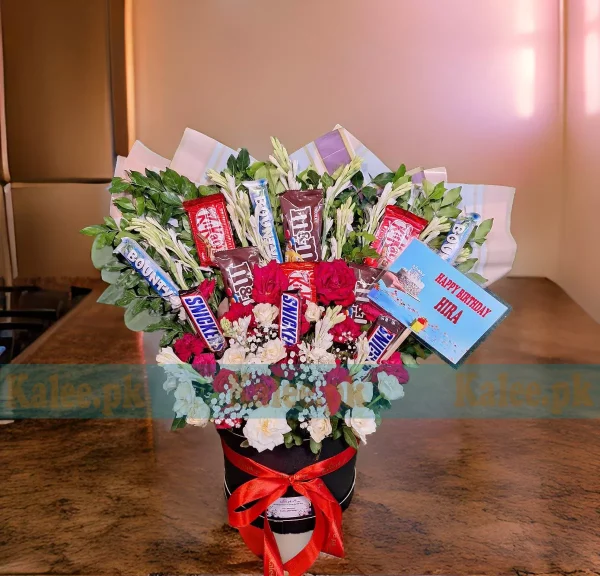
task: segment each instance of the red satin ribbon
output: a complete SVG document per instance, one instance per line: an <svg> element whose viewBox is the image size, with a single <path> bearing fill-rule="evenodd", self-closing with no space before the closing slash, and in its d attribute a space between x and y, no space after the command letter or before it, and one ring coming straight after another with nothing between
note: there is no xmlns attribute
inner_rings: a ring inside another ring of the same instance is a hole
<svg viewBox="0 0 600 576"><path fill-rule="evenodd" d="M355 448L349 447L337 455L304 468L295 474L290 475L270 469L234 451L222 441L223 450L226 458L235 466L255 478L236 489L228 500L228 512L230 525L238 529L245 542L252 552L264 558L264 576L284 576L284 569L291 576L300 576L312 566L321 551L339 557L344 557L342 533L342 509L320 477L335 471L350 461L356 452ZM308 545L294 557L283 565L276 542L265 514L263 531L251 524L256 518L267 510L270 505L285 494L290 486L298 493L310 500L313 506L315 518L315 528ZM239 508L257 501L247 509L238 511Z"/></svg>

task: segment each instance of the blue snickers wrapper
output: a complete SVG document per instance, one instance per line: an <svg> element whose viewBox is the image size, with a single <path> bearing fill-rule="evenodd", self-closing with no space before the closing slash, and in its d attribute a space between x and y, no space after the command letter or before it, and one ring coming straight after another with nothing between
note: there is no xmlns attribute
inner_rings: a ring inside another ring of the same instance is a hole
<svg viewBox="0 0 600 576"><path fill-rule="evenodd" d="M367 339L369 343L369 354L366 361L372 362L376 362L380 360L394 343L403 331L403 325L393 318L383 315L376 320L368 334Z"/></svg>
<svg viewBox="0 0 600 576"><path fill-rule="evenodd" d="M292 346L298 343L300 339L301 318L302 302L299 293L295 292L283 292L281 296L280 321L280 339L288 346Z"/></svg>
<svg viewBox="0 0 600 576"><path fill-rule="evenodd" d="M473 229L481 220L481 216L476 213L471 213L456 219L449 234L439 250L439 256L451 264L453 264L456 259L469 238Z"/></svg>
<svg viewBox="0 0 600 576"><path fill-rule="evenodd" d="M265 241L268 247L271 259L283 264L283 256L276 230L272 208L268 192L268 185L265 179L246 182L242 183L248 188L250 199L252 203L255 215L258 221L260 235Z"/></svg>
<svg viewBox="0 0 600 576"><path fill-rule="evenodd" d="M180 303L178 295L179 289L167 272L166 272L151 258L141 246L131 238L125 237L114 251L122 255L126 261L150 286L158 295L170 302L174 308L179 307Z"/></svg>
<svg viewBox="0 0 600 576"><path fill-rule="evenodd" d="M210 349L214 352L219 352L225 350L226 342L218 322L206 300L199 292L198 288L179 292L181 303L190 321L196 332L202 336Z"/></svg>

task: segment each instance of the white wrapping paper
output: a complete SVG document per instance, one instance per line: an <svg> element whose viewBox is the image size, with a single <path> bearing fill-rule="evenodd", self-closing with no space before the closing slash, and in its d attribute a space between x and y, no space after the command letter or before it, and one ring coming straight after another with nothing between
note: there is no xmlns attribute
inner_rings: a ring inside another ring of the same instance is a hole
<svg viewBox="0 0 600 576"><path fill-rule="evenodd" d="M516 253L516 244L510 230L512 204L516 190L511 187L464 184L447 184L448 188L462 186L462 208L468 212L478 212L483 219L494 218L494 225L484 246L475 251L479 261L473 270L488 279L490 284L507 274L511 270ZM118 157L114 176L125 177L127 171L144 171L146 167L158 172L168 167L187 177L196 184L203 184L207 182L205 174L209 168L219 172L225 169L228 157L236 151L206 135L188 128L171 162L148 149L140 141L136 142L127 158ZM353 135L338 124L333 130L289 155L299 163L299 172L312 165L320 174L327 170L331 173L334 167L357 155L363 159L362 171L366 182L376 175L390 170L378 157ZM446 168L440 167L424 170L426 179L434 183L447 181ZM117 222L120 218L119 210L111 204L110 213Z"/></svg>

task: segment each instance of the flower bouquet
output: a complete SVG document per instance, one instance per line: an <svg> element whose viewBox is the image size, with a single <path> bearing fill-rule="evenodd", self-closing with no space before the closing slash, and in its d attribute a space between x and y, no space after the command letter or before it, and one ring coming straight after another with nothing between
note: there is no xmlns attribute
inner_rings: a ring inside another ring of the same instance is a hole
<svg viewBox="0 0 600 576"><path fill-rule="evenodd" d="M110 188L116 211L102 223L81 231L95 237L91 257L109 286L99 301L126 307L125 320L131 329L163 333L157 360L168 375L163 387L175 397L173 429L214 424L221 437L225 459L225 487L231 524L238 529L252 551L264 557L265 574L302 574L322 551L342 557L341 510L349 505L354 487L356 451L379 426L382 411L403 397L410 367L418 365L432 353L416 334L427 320L417 319L412 331L372 302L367 293L415 238L479 284L486 280L474 271L477 250L485 242L493 221L462 214L460 187L448 189L443 181L431 182L423 169L408 171L404 165L372 176L339 130L312 144L318 153L303 169L276 138L272 138L273 152L266 161L254 161L244 148L230 155L225 166L208 168L194 181L171 168L128 172L114 179ZM280 554L274 533L310 533L310 541L292 554ZM409 273L404 289L409 292L412 280Z"/></svg>

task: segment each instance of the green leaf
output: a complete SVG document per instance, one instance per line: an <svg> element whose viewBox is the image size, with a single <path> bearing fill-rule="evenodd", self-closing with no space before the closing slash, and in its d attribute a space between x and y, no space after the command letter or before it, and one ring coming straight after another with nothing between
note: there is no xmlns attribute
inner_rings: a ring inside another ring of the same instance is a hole
<svg viewBox="0 0 600 576"><path fill-rule="evenodd" d="M176 172L170 168L166 168L166 170L161 173L162 179L163 184L171 191L177 195L182 193L183 184L183 180L181 176Z"/></svg>
<svg viewBox="0 0 600 576"><path fill-rule="evenodd" d="M294 439L292 434L293 433L289 432L285 434L284 435L284 441L286 448L291 448L294 443Z"/></svg>
<svg viewBox="0 0 600 576"><path fill-rule="evenodd" d="M476 258L470 258L458 265L456 267L458 271L465 273L472 269L475 264L477 263L478 259Z"/></svg>
<svg viewBox="0 0 600 576"><path fill-rule="evenodd" d="M247 149L242 148L239 153L237 159L237 168L239 172L245 172L250 165L250 157Z"/></svg>
<svg viewBox="0 0 600 576"><path fill-rule="evenodd" d="M296 446L301 446L303 441L302 437L298 435L294 435L294 442Z"/></svg>
<svg viewBox="0 0 600 576"><path fill-rule="evenodd" d="M254 162L253 164L248 167L247 171L246 171L250 178L255 179L255 175L258 169L264 166L266 164L263 162Z"/></svg>
<svg viewBox="0 0 600 576"><path fill-rule="evenodd" d="M339 428L333 432L333 440L338 440L342 435L342 429Z"/></svg>
<svg viewBox="0 0 600 576"><path fill-rule="evenodd" d="M241 442L240 445L241 448L249 448L250 446L249 441L247 440L245 440Z"/></svg>
<svg viewBox="0 0 600 576"><path fill-rule="evenodd" d="M136 212L137 216L141 216L144 214L145 210L145 202L144 197L140 197L136 199Z"/></svg>
<svg viewBox="0 0 600 576"><path fill-rule="evenodd" d="M465 275L478 284L483 285L483 284L487 283L488 280L482 276L477 273L471 272L470 272Z"/></svg>
<svg viewBox="0 0 600 576"><path fill-rule="evenodd" d="M170 190L164 190L160 195L161 200L166 204L172 206L181 206L182 202L179 196L174 192Z"/></svg>
<svg viewBox="0 0 600 576"><path fill-rule="evenodd" d="M113 217L109 216L105 216L104 219L105 225L109 228L113 230L118 230L118 227Z"/></svg>
<svg viewBox="0 0 600 576"><path fill-rule="evenodd" d="M93 264L96 269L101 269L105 266L116 261L112 246L107 246L104 242L100 240L101 236L97 236L92 245L91 252L91 259Z"/></svg>
<svg viewBox="0 0 600 576"><path fill-rule="evenodd" d="M157 323L160 319L160 316L155 313L148 310L144 310L134 315L130 310L131 303L125 313L124 318L127 328L133 331L144 331L150 326Z"/></svg>
<svg viewBox="0 0 600 576"><path fill-rule="evenodd" d="M461 197L461 187L457 187L447 191L443 197L441 205L442 207L452 205L459 201Z"/></svg>
<svg viewBox="0 0 600 576"><path fill-rule="evenodd" d="M115 305L118 300L123 297L124 293L125 292L123 288L115 285L111 285L106 289L98 299L97 302L102 304Z"/></svg>
<svg viewBox="0 0 600 576"><path fill-rule="evenodd" d="M319 443L315 442L311 437L310 442L310 449L313 454L317 455L321 452L322 445L319 441Z"/></svg>
<svg viewBox="0 0 600 576"><path fill-rule="evenodd" d="M113 284L117 282L122 272L108 269L111 267L106 267L101 270L101 276L103 281L109 284Z"/></svg>
<svg viewBox="0 0 600 576"><path fill-rule="evenodd" d="M440 209L437 213L438 217L457 218L461 214L462 210L458 208L451 206L447 206Z"/></svg>
<svg viewBox="0 0 600 576"><path fill-rule="evenodd" d="M164 347L169 346L172 344L175 339L179 337L181 333L180 332L172 331L167 331L162 337L159 343L160 347ZM145 332L148 332L148 329L146 329Z"/></svg>
<svg viewBox="0 0 600 576"><path fill-rule="evenodd" d="M227 167L230 173L233 175L236 173L237 164L234 155L230 155L227 161Z"/></svg>
<svg viewBox="0 0 600 576"><path fill-rule="evenodd" d="M135 298L129 306L129 310L132 316L136 316L138 314L143 310L149 308L149 300L145 298Z"/></svg>
<svg viewBox="0 0 600 576"><path fill-rule="evenodd" d="M401 355L402 361L405 366L416 366L417 362L415 358L409 354L402 352Z"/></svg>
<svg viewBox="0 0 600 576"><path fill-rule="evenodd" d="M207 196L212 195L218 193L218 187L214 186L210 186L203 185L199 186L199 194L202 196Z"/></svg>
<svg viewBox="0 0 600 576"><path fill-rule="evenodd" d="M186 417L184 416L179 418L174 418L173 422L171 426L171 431L174 431L185 427L186 425Z"/></svg>
<svg viewBox="0 0 600 576"><path fill-rule="evenodd" d="M440 182L434 187L430 194L428 194L428 198L430 201L437 200L438 200L444 197L445 189L444 182Z"/></svg>
<svg viewBox="0 0 600 576"><path fill-rule="evenodd" d="M344 425L343 430L343 435L345 440L348 445L356 449L358 449L358 443L353 431L350 427Z"/></svg>
<svg viewBox="0 0 600 576"><path fill-rule="evenodd" d="M80 230L80 233L89 236L95 236L109 231L109 227L102 225L93 225L84 228Z"/></svg>
<svg viewBox="0 0 600 576"><path fill-rule="evenodd" d="M492 218L484 221L478 226L475 232L474 238L476 241L485 239L492 228L494 219Z"/></svg>
<svg viewBox="0 0 600 576"><path fill-rule="evenodd" d="M321 176L320 180L321 184L321 187L325 190L326 190L333 185L335 181L333 179L327 172L324 172Z"/></svg>
<svg viewBox="0 0 600 576"><path fill-rule="evenodd" d="M309 184L316 188L319 186L320 178L319 174L314 170L310 169L309 169L307 173L306 179Z"/></svg>
<svg viewBox="0 0 600 576"><path fill-rule="evenodd" d="M135 300L136 296L135 292L130 289L126 289L123 295L116 303L117 306L125 307Z"/></svg>
<svg viewBox="0 0 600 576"><path fill-rule="evenodd" d="M185 200L189 200L194 199L199 197L198 187L186 177L183 177L183 184L182 188L183 194Z"/></svg>
<svg viewBox="0 0 600 576"><path fill-rule="evenodd" d="M135 185L139 187L144 188L148 187L148 183L146 177L138 171L131 171L128 172L131 182Z"/></svg>
<svg viewBox="0 0 600 576"><path fill-rule="evenodd" d="M393 182L395 174L391 172L386 172L380 174L373 178L372 183L373 183L380 187L385 187L388 183Z"/></svg>
<svg viewBox="0 0 600 576"><path fill-rule="evenodd" d="M363 172L359 170L355 175L351 177L351 182L354 187L358 189L362 188L364 181L364 177Z"/></svg>
<svg viewBox="0 0 600 576"><path fill-rule="evenodd" d="M135 208L133 204L131 199L127 197L120 197L113 200L113 204L117 207L123 212L135 213Z"/></svg>
<svg viewBox="0 0 600 576"><path fill-rule="evenodd" d="M367 187L362 188L361 192L364 197L369 201L377 199L377 196L378 192L377 188L371 186L367 186Z"/></svg>
<svg viewBox="0 0 600 576"><path fill-rule="evenodd" d="M119 177L112 178L111 184L108 191L112 194L123 193L129 189L131 185L128 181L124 179Z"/></svg>
<svg viewBox="0 0 600 576"><path fill-rule="evenodd" d="M396 183L399 179L404 177L406 173L406 167L403 163L398 169L394 175L393 182Z"/></svg>

